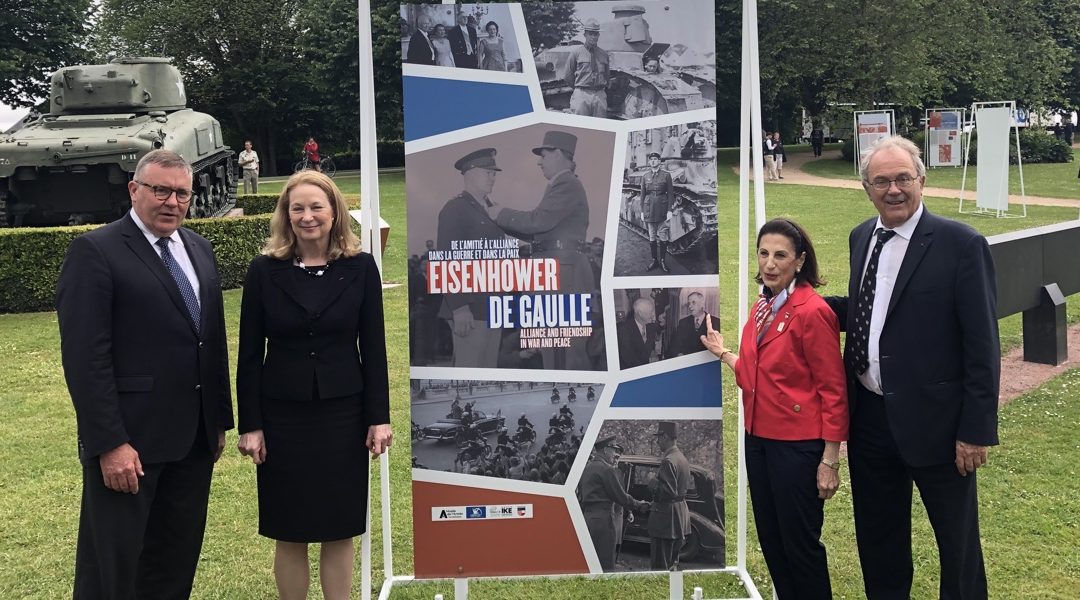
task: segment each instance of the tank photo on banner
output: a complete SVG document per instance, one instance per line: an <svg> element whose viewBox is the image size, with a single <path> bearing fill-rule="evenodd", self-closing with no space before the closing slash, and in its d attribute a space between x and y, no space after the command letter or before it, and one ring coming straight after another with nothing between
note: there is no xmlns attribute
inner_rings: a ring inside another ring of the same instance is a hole
<svg viewBox="0 0 1080 600"><path fill-rule="evenodd" d="M404 6L400 8L408 238L414 566L417 579L722 568L724 564L722 405L719 362L699 342L710 314L718 328L716 131L713 4L705 0Z"/></svg>

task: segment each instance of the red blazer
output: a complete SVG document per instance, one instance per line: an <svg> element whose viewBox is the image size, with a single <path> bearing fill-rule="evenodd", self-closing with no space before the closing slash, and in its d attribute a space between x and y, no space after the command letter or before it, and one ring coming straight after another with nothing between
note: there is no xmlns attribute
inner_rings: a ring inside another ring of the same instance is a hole
<svg viewBox="0 0 1080 600"><path fill-rule="evenodd" d="M845 373L839 342L839 323L835 314L809 284L799 284L778 312L759 345L756 340L753 318L749 319L743 329L738 360L735 367L737 385L742 389L746 430L755 436L779 440L823 439L827 441L844 441L848 438L849 417Z"/></svg>

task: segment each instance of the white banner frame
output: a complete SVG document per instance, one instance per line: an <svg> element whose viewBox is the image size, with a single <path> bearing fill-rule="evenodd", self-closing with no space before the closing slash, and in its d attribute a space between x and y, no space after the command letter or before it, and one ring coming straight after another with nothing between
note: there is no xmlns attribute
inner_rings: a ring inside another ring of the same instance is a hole
<svg viewBox="0 0 1080 600"><path fill-rule="evenodd" d="M967 131L967 139L964 160L962 180L959 198L958 213L965 214L963 207L965 197L966 179L970 155L971 137L976 128L975 114L978 108L989 107L1010 107L1010 114L1015 114L1016 101L988 101L986 102L973 102L970 109L971 123ZM996 218L1027 218L1027 202L1023 176L1022 158L1019 134L1019 129L1015 121L1011 119L1010 126L1015 136L1015 144L1017 152L1021 197L1022 213L1018 215L1009 212L1008 207L1004 210L990 210L979 208L975 210L969 210L966 214L987 215L992 215ZM1007 168L1004 175L1008 177ZM1008 190L1006 186L1006 195Z"/></svg>
<svg viewBox="0 0 1080 600"><path fill-rule="evenodd" d="M750 160L753 166L756 232L765 223L764 168L760 146L763 142L749 132L761 131L760 76L757 0L743 0L742 38L740 184L739 236L743 241L749 239L749 198ZM361 102L361 186L362 198L372 199L361 203L367 225L363 226L365 250L379 246L379 216L374 101L370 0L358 0L360 44ZM668 572L670 600L684 599L684 573L711 573L736 575L747 594L731 600L764 600L746 567L747 495L744 437L738 434L736 565L718 569L689 570ZM416 579L414 575L395 575L393 567L390 500L390 469L388 456L385 452L379 460L384 580L378 596L378 600L389 600L394 585L446 581L454 581L454 600L468 600L470 578L441 579L435 578ZM361 596L363 600L372 600L371 557L371 510L369 469L367 531L361 537ZM642 572L510 576L475 578L487 580L550 579L581 577L589 579L615 578L664 575L653 571ZM749 275L745 267L739 271L738 322L743 323L747 317ZM739 433L745 428L741 389L736 396ZM746 265L749 259L749 247L744 243L739 245L739 263ZM694 588L694 600L705 600L699 588ZM375 253L377 264L381 267L381 254ZM442 4L456 4L455 0L442 0Z"/></svg>
<svg viewBox="0 0 1080 600"><path fill-rule="evenodd" d="M888 114L889 118L889 132L887 137L894 135L896 131L895 122L895 109L879 109L873 110L853 111L853 118L854 166L856 174L858 173L861 160L862 150L859 138L859 116L866 114Z"/></svg>
<svg viewBox="0 0 1080 600"><path fill-rule="evenodd" d="M963 150L963 145L962 141L967 117L966 112L967 109L961 108L933 108L924 110L924 134L923 155L927 168L944 168L939 165L931 167L930 164L931 130L930 125L930 113L957 112L960 114L958 129L960 133L961 143L961 150ZM960 164L950 166L953 168L959 168L963 166L963 159L961 159Z"/></svg>

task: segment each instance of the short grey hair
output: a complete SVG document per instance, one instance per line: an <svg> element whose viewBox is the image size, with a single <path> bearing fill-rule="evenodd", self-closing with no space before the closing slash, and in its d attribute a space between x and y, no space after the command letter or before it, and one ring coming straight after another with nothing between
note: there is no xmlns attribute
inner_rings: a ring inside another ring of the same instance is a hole
<svg viewBox="0 0 1080 600"><path fill-rule="evenodd" d="M166 169L184 169L189 175L193 175L193 170L190 164L181 156L173 151L165 149L157 149L151 151L142 157L137 164L134 174L135 177L140 177L147 166L153 164Z"/></svg>
<svg viewBox="0 0 1080 600"><path fill-rule="evenodd" d="M915 167L917 176L922 177L926 175L926 168L921 158L921 151L913 142L901 136L891 136L880 139L871 145L869 149L861 161L859 170L861 179L864 183L869 183L868 169L872 158L878 153L887 150L898 150L908 153Z"/></svg>

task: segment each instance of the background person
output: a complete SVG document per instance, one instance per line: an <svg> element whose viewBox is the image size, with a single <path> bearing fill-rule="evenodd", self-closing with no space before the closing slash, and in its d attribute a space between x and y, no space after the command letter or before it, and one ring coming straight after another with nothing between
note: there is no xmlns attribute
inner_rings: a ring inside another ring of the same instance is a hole
<svg viewBox="0 0 1080 600"><path fill-rule="evenodd" d="M931 214L921 202L926 170L917 146L897 135L874 143L860 165L863 187L879 214L854 228L849 238L850 264L849 296L828 299L847 333L844 355L852 414L849 450L856 535L866 594L871 600L909 597L914 569L911 554L911 486L916 484L934 530L940 557L940 597L945 598L986 599L988 592L979 532L976 469L986 463L988 447L998 443L997 423L1000 371L995 269L986 239L969 226Z"/></svg>
<svg viewBox="0 0 1080 600"><path fill-rule="evenodd" d="M350 228L345 200L331 180L323 174L303 170L287 180L271 220L271 234L262 254L251 262L245 282L241 308L237 387L241 437L237 447L257 465L260 534L277 541L273 568L281 599L306 598L309 582L308 543L320 543L320 577L325 598L349 598L354 558L353 538L365 532L369 453L380 455L391 444L388 383L380 276L372 256L359 250L359 241Z"/></svg>
<svg viewBox="0 0 1080 600"><path fill-rule="evenodd" d="M847 439L849 422L843 363L839 348L839 323L834 313L813 288L821 285L816 258L810 238L800 226L785 218L768 221L758 233L758 282L763 284L761 296L743 329L738 356L726 347L722 336L706 321L707 332L701 342L735 372L737 383L744 393L746 465L758 537L778 597L787 599L832 599L826 550L820 540L824 514L824 501L832 497L839 486L839 445Z"/></svg>
<svg viewBox="0 0 1080 600"><path fill-rule="evenodd" d="M778 179L783 179L782 171L784 163L787 161L785 149L779 132L775 132L773 135L774 147L774 160Z"/></svg>
<svg viewBox="0 0 1080 600"><path fill-rule="evenodd" d="M83 485L73 599L189 597L203 540L213 465L224 446L224 431L233 427L224 313L216 260L210 244L201 236L181 227L192 196L192 168L182 157L168 150L154 150L140 159L128 188L132 208L128 215L73 240L61 269L56 298L64 373L76 416Z"/></svg>
<svg viewBox="0 0 1080 600"><path fill-rule="evenodd" d="M772 139L772 133L766 132L763 143L763 150L764 166L768 181L772 181L778 179L775 163L775 145Z"/></svg>
<svg viewBox="0 0 1080 600"><path fill-rule="evenodd" d="M305 157L309 163L309 167L321 173L321 168L319 150L319 146L313 137L309 137L304 145L303 150Z"/></svg>
<svg viewBox="0 0 1080 600"><path fill-rule="evenodd" d="M259 168L259 159L258 155L252 148L252 142L248 140L244 142L244 150L239 153L238 158L238 163L242 170L243 194L253 194L257 193Z"/></svg>

